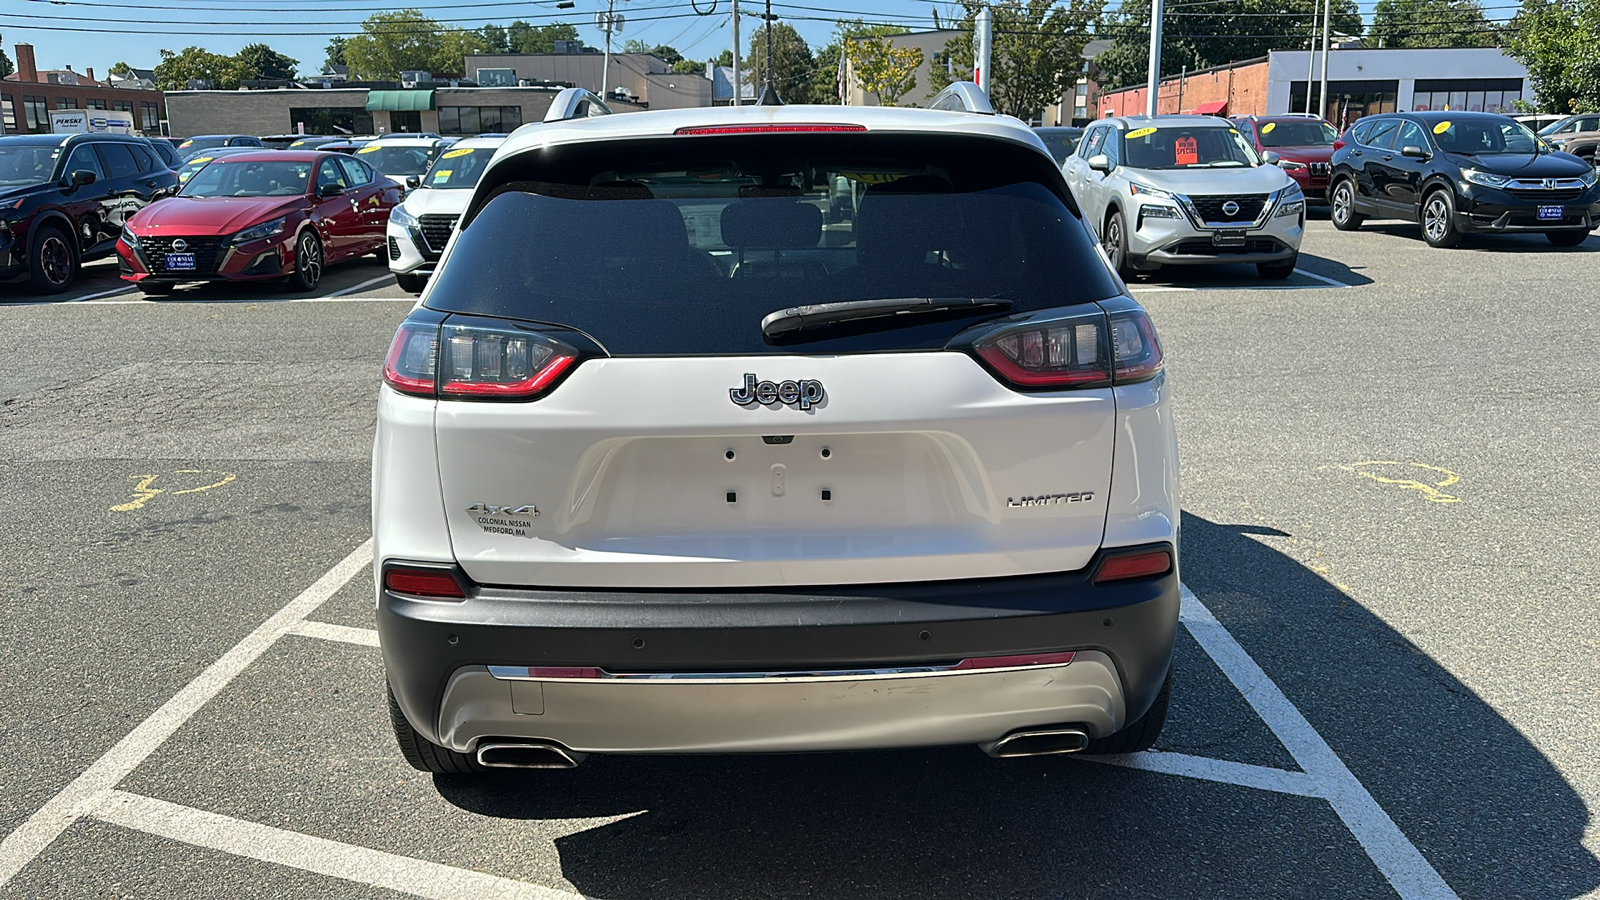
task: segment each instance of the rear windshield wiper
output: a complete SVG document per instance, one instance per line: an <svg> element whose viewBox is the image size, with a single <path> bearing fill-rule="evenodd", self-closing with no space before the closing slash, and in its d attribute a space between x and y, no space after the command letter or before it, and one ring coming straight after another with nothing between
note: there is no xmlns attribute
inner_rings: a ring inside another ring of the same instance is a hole
<svg viewBox="0 0 1600 900"><path fill-rule="evenodd" d="M760 329L768 340L796 339L806 332L823 330L843 324L857 324L876 319L909 319L930 314L970 315L1011 308L1015 301L999 298L885 298L827 303L793 307L772 312L763 318ZM883 322L878 324L892 326L898 322Z"/></svg>

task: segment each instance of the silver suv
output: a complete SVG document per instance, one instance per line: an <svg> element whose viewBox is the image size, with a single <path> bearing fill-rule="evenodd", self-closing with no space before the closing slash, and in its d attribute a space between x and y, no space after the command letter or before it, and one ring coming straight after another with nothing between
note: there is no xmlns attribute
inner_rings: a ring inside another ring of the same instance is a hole
<svg viewBox="0 0 1600 900"><path fill-rule="evenodd" d="M1300 187L1275 164L1275 154L1259 155L1228 121L1210 116L1174 115L1107 119L1093 124L1063 167L1065 177L1113 265L1124 275L1168 265L1255 263L1262 278L1286 278L1294 271L1304 230L1305 202Z"/></svg>

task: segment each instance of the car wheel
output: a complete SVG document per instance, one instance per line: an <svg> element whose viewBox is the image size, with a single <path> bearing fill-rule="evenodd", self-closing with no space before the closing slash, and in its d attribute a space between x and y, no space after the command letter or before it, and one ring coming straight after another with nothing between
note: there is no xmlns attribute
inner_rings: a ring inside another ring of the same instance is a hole
<svg viewBox="0 0 1600 900"><path fill-rule="evenodd" d="M1256 263L1260 278L1281 280L1286 279L1292 275L1297 265L1298 257L1298 251L1289 258L1281 261Z"/></svg>
<svg viewBox="0 0 1600 900"><path fill-rule="evenodd" d="M1330 200L1330 218L1336 229L1344 231L1353 231L1359 229L1366 216L1355 211L1355 187L1350 179L1342 179L1335 185Z"/></svg>
<svg viewBox="0 0 1600 900"><path fill-rule="evenodd" d="M419 294L424 290L428 281L428 276L412 273L396 273L395 278L400 289L408 293Z"/></svg>
<svg viewBox="0 0 1600 900"><path fill-rule="evenodd" d="M1455 224L1453 202L1449 190L1437 189L1427 195L1423 202L1421 221L1424 239L1430 246L1438 248L1451 248L1459 243L1461 235Z"/></svg>
<svg viewBox="0 0 1600 900"><path fill-rule="evenodd" d="M438 774L472 774L485 772L486 768L473 757L433 743L415 732L399 706L391 688L386 684L390 717L396 739L403 756L412 767L420 771Z"/></svg>
<svg viewBox="0 0 1600 900"><path fill-rule="evenodd" d="M1143 716L1118 731L1104 737L1091 740L1082 753L1091 755L1135 753L1150 749L1158 738L1164 726L1168 711L1172 676L1170 669L1155 700Z"/></svg>
<svg viewBox="0 0 1600 900"><path fill-rule="evenodd" d="M150 296L163 296L170 295L174 289L174 285L167 283L153 283L145 281L137 284L138 289L144 294Z"/></svg>
<svg viewBox="0 0 1600 900"><path fill-rule="evenodd" d="M1131 275L1132 270L1128 263L1127 240L1123 215L1120 211L1115 211L1107 218L1102 239L1102 246L1114 269L1125 278Z"/></svg>
<svg viewBox="0 0 1600 900"><path fill-rule="evenodd" d="M295 271L286 281L286 288L291 291L300 292L308 292L314 290L320 282L324 264L324 259L321 244L314 231L308 228L300 236L296 245Z"/></svg>
<svg viewBox="0 0 1600 900"><path fill-rule="evenodd" d="M55 227L45 227L36 232L29 251L30 285L34 294L58 294L67 290L75 279L78 267L77 253L68 235Z"/></svg>
<svg viewBox="0 0 1600 900"><path fill-rule="evenodd" d="M1571 247L1581 245L1589 236L1588 231L1552 231L1545 234L1552 245L1563 247Z"/></svg>

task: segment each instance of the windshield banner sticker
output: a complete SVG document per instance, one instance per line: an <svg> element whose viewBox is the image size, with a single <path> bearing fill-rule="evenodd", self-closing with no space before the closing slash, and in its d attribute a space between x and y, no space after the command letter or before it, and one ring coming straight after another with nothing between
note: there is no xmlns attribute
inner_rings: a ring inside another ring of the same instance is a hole
<svg viewBox="0 0 1600 900"><path fill-rule="evenodd" d="M1198 164L1198 150L1196 137L1188 136L1177 138L1174 143L1175 163L1179 165L1193 165Z"/></svg>

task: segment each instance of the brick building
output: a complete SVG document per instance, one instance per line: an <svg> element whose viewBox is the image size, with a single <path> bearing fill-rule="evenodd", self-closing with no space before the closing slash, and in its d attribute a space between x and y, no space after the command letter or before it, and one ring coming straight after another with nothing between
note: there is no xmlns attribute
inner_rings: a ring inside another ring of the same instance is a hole
<svg viewBox="0 0 1600 900"><path fill-rule="evenodd" d="M165 110L164 95L159 91L120 87L111 82L96 80L93 68L79 74L70 67L64 70L38 71L32 44L20 43L16 45L16 72L0 81L0 124L6 134L47 133L51 132L50 111L61 109L97 109L126 111L133 114L136 129L150 135L158 135Z"/></svg>

